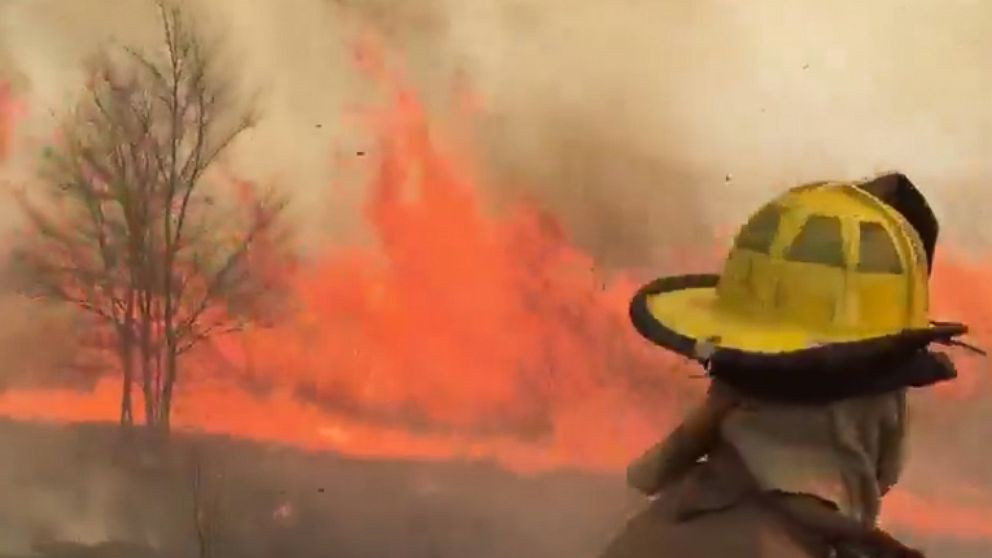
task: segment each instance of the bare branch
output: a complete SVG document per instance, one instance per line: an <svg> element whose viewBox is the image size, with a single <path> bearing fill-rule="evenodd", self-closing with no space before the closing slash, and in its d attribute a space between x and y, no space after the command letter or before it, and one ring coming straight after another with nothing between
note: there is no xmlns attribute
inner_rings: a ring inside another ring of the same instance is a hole
<svg viewBox="0 0 992 558"><path fill-rule="evenodd" d="M184 338L190 334L194 326L206 310L214 303L224 287L233 282L240 282L233 275L242 264L255 239L264 234L272 224L285 205L280 203L272 212L267 212L255 220L252 226L237 247L228 254L220 268L210 277L205 290L198 303L194 304L193 311L179 325L177 329L177 337Z"/></svg>
<svg viewBox="0 0 992 558"><path fill-rule="evenodd" d="M244 331L245 323L233 323L229 324L219 323L214 323L200 330L194 330L189 333L185 341L179 345L178 350L179 354L185 354L200 343L216 337Z"/></svg>

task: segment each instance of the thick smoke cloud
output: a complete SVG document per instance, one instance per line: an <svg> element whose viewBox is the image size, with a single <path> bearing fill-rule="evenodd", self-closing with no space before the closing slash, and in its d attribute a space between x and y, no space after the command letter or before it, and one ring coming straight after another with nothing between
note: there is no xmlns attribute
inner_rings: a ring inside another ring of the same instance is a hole
<svg viewBox="0 0 992 558"><path fill-rule="evenodd" d="M440 115L451 112L453 84L463 81L473 87L486 109L473 125L494 201L503 202L524 193L555 209L580 241L606 263L658 262L661 243L695 238L714 225L736 221L765 195L797 181L821 177L855 177L900 167L930 190L954 237L987 245L973 210L987 200L980 186L991 176L992 109L987 96L992 80L983 60L992 49L992 39L984 31L992 21L992 7L976 1L862 2L734 2L727 0L690 2L510 1L287 0L213 1L187 0L198 20L228 36L227 54L244 76L245 91L259 90L264 120L236 149L232 169L292 188L312 228L348 239L360 232L361 177L333 162L353 159L365 140L351 109L374 92L350 63L350 41L364 28L378 33ZM63 109L82 79L78 64L88 51L109 41L148 43L156 30L153 11L141 2L44 0L6 3L0 8L0 69L32 103L23 136L43 134L52 112ZM24 146L20 162L33 153Z"/></svg>

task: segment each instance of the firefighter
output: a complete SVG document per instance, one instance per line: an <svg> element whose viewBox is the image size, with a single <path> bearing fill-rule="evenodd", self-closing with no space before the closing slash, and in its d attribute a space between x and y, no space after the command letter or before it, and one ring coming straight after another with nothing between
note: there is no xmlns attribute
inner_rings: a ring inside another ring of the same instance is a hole
<svg viewBox="0 0 992 558"><path fill-rule="evenodd" d="M796 187L759 209L739 232L720 275L664 277L644 286L630 303L631 318L639 333L660 346L699 362L711 380L708 396L676 429L628 466L628 483L653 499L606 548L600 558L721 558L920 557L924 554L901 543L877 526L882 497L896 484L901 473L906 439L906 391L955 378L955 369L945 354L932 350L933 344L957 344L967 329L961 324L931 322L928 315L928 285L939 225L923 194L902 174L893 173L862 182L819 182Z"/></svg>

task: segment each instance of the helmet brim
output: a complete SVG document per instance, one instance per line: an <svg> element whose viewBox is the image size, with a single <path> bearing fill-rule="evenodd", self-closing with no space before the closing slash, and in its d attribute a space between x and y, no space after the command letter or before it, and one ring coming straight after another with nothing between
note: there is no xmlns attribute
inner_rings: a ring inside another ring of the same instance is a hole
<svg viewBox="0 0 992 558"><path fill-rule="evenodd" d="M784 386L798 382L794 390L815 392L819 378L828 379L838 385L855 384L848 391L859 392L874 381L868 376L884 374L884 369L866 373L866 367L871 368L919 351L935 341L949 339L966 333L967 328L960 324L943 324L894 332L843 334L812 331L778 321L756 319L722 309L716 303L717 274L666 276L647 284L638 291L631 301L629 310L632 323L643 337L664 348L707 365L714 376L727 375L732 384L744 382L753 387L764 383ZM907 386L921 387L954 377L946 374L906 379ZM852 379L843 378L851 373Z"/></svg>

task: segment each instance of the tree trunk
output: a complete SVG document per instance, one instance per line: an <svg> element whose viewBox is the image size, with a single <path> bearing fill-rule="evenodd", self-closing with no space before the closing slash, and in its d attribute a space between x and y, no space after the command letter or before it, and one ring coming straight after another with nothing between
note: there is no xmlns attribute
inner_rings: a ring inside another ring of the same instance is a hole
<svg viewBox="0 0 992 558"><path fill-rule="evenodd" d="M162 385L164 375L163 366L163 351L159 347L154 356L154 392L159 399L161 401Z"/></svg>
<svg viewBox="0 0 992 558"><path fill-rule="evenodd" d="M130 427L133 423L132 389L133 379L132 375L133 371L133 362L132 357L133 349L129 339L125 340L123 334L120 340L119 355L123 371L120 421L120 425L124 427Z"/></svg>
<svg viewBox="0 0 992 558"><path fill-rule="evenodd" d="M153 315L151 308L150 295L145 292L142 303L140 348L141 352L142 384L145 401L145 423L148 428L153 428L157 424L159 401L158 393L155 387L155 381L153 375L153 363L154 355L152 349L152 327Z"/></svg>
<svg viewBox="0 0 992 558"><path fill-rule="evenodd" d="M132 401L134 341L133 336L134 308L134 296L133 291L129 291L124 312L122 323L118 322L117 333L119 348L119 356L122 368L122 387L120 424L124 427L130 427L133 423L133 405Z"/></svg>
<svg viewBox="0 0 992 558"><path fill-rule="evenodd" d="M163 432L168 432L170 428L172 401L177 373L178 350L176 344L175 335L171 332L167 331L166 338L166 364L165 377L162 385L162 389L160 405L159 426Z"/></svg>
<svg viewBox="0 0 992 558"><path fill-rule="evenodd" d="M156 344L156 349L154 354L153 391L158 399L160 406L161 400L163 373L163 356L164 338L162 301L158 296L152 302L152 315L154 318L153 334ZM156 413L160 412L157 408Z"/></svg>
<svg viewBox="0 0 992 558"><path fill-rule="evenodd" d="M159 427L163 433L168 433L170 426L172 399L177 372L178 344L176 328L176 318L174 285L172 281L174 262L174 246L167 244L167 251L164 268L164 290L161 302L162 308L161 336L164 342L160 347L164 348L165 369L161 379L161 384L159 394ZM171 238L171 228L168 224L170 219L166 219L166 238Z"/></svg>

